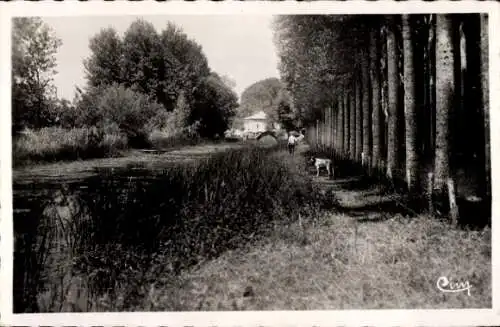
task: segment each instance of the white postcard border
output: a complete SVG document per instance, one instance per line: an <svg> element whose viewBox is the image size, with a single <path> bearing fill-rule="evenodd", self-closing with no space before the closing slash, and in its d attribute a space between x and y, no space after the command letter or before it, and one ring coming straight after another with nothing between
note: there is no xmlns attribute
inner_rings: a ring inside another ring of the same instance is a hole
<svg viewBox="0 0 500 327"><path fill-rule="evenodd" d="M211 2L204 1L190 2L173 1L169 2L142 1L138 2L115 1L111 2L94 1L84 2L69 1L59 2L32 2L16 1L2 4L0 11L0 83L0 123L0 146L1 150L0 165L0 259L0 323L7 325L155 325L182 326L288 326L295 325L318 326L334 325L353 326L367 325L458 326L489 325L500 324L500 282L495 276L500 276L500 239L498 231L500 225L495 217L499 212L499 206L493 199L492 218L492 271L493 309L425 310L358 310L302 311L184 312L105 313L12 314L12 197L11 146L10 124L11 120L10 60L10 18L16 16L147 15L195 15L324 14L350 14L445 13L449 12L460 13L489 12L490 119L491 134L492 198L496 199L500 194L500 183L494 183L500 176L497 168L500 163L497 154L500 146L499 78L499 5L495 2L461 1L445 1L433 2L411 1L398 2L390 1L332 1L304 2L287 1L281 2L241 1Z"/></svg>

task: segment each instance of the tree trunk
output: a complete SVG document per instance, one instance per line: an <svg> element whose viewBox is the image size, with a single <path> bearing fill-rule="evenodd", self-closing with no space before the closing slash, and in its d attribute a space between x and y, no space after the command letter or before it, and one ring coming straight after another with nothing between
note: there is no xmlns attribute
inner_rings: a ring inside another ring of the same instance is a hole
<svg viewBox="0 0 500 327"><path fill-rule="evenodd" d="M389 102L388 115L387 166L387 177L392 178L395 170L399 168L399 142L398 138L399 122L398 116L399 106L399 83L400 81L398 67L399 50L397 45L395 32L396 26L395 18L391 16L390 25L387 32L387 40L388 88L388 98Z"/></svg>
<svg viewBox="0 0 500 327"><path fill-rule="evenodd" d="M330 127L329 123L330 115L330 106L328 106L325 111L324 116L324 133L325 147L327 148L330 146L329 141Z"/></svg>
<svg viewBox="0 0 500 327"><path fill-rule="evenodd" d="M331 154L333 154L333 150L335 145L335 139L334 137L336 128L333 126L335 126L334 121L335 123L335 111L333 106L332 106L330 111L329 124L329 133L330 141L329 139L330 147L331 151L330 149Z"/></svg>
<svg viewBox="0 0 500 327"><path fill-rule="evenodd" d="M328 108L324 111L323 118L323 140L324 148L325 150L328 146L328 118L329 108Z"/></svg>
<svg viewBox="0 0 500 327"><path fill-rule="evenodd" d="M321 128L322 140L322 145L323 151L326 145L326 125L325 127L326 122L327 110L323 110L322 115L322 124Z"/></svg>
<svg viewBox="0 0 500 327"><path fill-rule="evenodd" d="M330 148L331 148L332 145L331 140L332 129L331 122L332 112L332 108L330 105L328 108L327 115L326 119L327 119L326 123L326 127L327 147Z"/></svg>
<svg viewBox="0 0 500 327"><path fill-rule="evenodd" d="M353 80L351 91L349 95L350 99L350 153L350 157L354 162L356 159L356 115L355 94L355 84Z"/></svg>
<svg viewBox="0 0 500 327"><path fill-rule="evenodd" d="M328 145L328 124L327 126L328 118L328 113L329 109L328 108L324 111L323 116L323 149L327 149L326 148Z"/></svg>
<svg viewBox="0 0 500 327"><path fill-rule="evenodd" d="M380 43L380 86L381 102L380 100L381 108L381 120L380 124L381 128L380 135L381 142L380 147L380 155L381 169L387 169L388 147L388 118L389 106L388 95L387 58L387 28L382 28L380 35L381 38Z"/></svg>
<svg viewBox="0 0 500 327"><path fill-rule="evenodd" d="M363 119L362 96L362 88L360 79L356 77L356 85L355 83L356 92L355 102L356 108L356 139L355 160L359 162L360 161L363 149Z"/></svg>
<svg viewBox="0 0 500 327"><path fill-rule="evenodd" d="M336 136L336 124L335 126L336 119L336 115L337 109L336 111L334 107L332 107L330 119L330 136L331 152L333 156L333 152L336 145L335 134Z"/></svg>
<svg viewBox="0 0 500 327"><path fill-rule="evenodd" d="M346 86L344 86L343 101L343 106L344 112L343 116L344 122L344 144L343 148L345 157L349 159L350 139L350 115L349 98L349 94Z"/></svg>
<svg viewBox="0 0 500 327"><path fill-rule="evenodd" d="M362 136L363 134L362 143L362 150L364 162L362 163L365 165L369 164L371 155L371 131L370 98L370 67L369 52L364 50L362 54L361 78L362 96L362 131L363 129Z"/></svg>
<svg viewBox="0 0 500 327"><path fill-rule="evenodd" d="M322 122L321 124L321 119L318 119L318 131L317 136L318 134L317 144L318 148L321 148L321 126Z"/></svg>
<svg viewBox="0 0 500 327"><path fill-rule="evenodd" d="M446 183L450 170L450 156L449 152L450 146L449 142L450 132L449 118L455 104L455 54L453 38L453 20L452 15L446 14L438 14L436 18L436 137L435 160L435 172L434 189L439 193L446 191Z"/></svg>
<svg viewBox="0 0 500 327"><path fill-rule="evenodd" d="M418 170L419 166L417 148L417 114L416 91L416 79L414 57L414 48L410 15L406 14L403 17L403 27L402 31L403 41L404 65L404 109L405 115L406 167L406 180L409 191L414 192L418 184Z"/></svg>
<svg viewBox="0 0 500 327"><path fill-rule="evenodd" d="M431 21L432 15L424 15L424 22L422 25L422 30L425 29L425 37L420 38L424 47L422 55L423 63L423 109L419 120L420 126L420 130L417 132L421 133L421 153L423 162L427 163L433 155L431 135L432 129L431 117L433 117L432 101L431 94L433 91L431 82L433 54L432 49L432 33L433 25Z"/></svg>
<svg viewBox="0 0 500 327"><path fill-rule="evenodd" d="M343 97L341 93L340 93L337 98L338 98L338 103L337 110L338 108L337 119L337 134L336 138L337 146L337 153L340 154L344 153L344 139L345 135L344 128L344 112Z"/></svg>
<svg viewBox="0 0 500 327"><path fill-rule="evenodd" d="M323 144L323 117L320 117L319 124L319 145L322 150Z"/></svg>
<svg viewBox="0 0 500 327"><path fill-rule="evenodd" d="M336 130L335 126L336 112L335 108L332 105L330 112L330 118L329 122L330 128L329 127L330 133L330 146L332 150L333 151L336 142L335 141L335 134Z"/></svg>
<svg viewBox="0 0 500 327"><path fill-rule="evenodd" d="M430 137L430 144L429 152L433 157L435 153L436 139L436 58L435 54L436 48L436 35L435 27L436 15L430 15L430 25L428 45L429 55L429 75L430 79L429 86L429 105L430 113L429 117Z"/></svg>
<svg viewBox="0 0 500 327"><path fill-rule="evenodd" d="M314 143L316 147L319 147L319 120L316 120L316 131L315 135L316 133L315 141Z"/></svg>
<svg viewBox="0 0 500 327"><path fill-rule="evenodd" d="M488 42L489 38L488 23L488 14L480 14L480 42L481 82L481 94L482 110L484 126L484 140L485 144L484 155L484 165L483 192L485 196L489 197L491 194L491 190L490 145L490 121L489 114L490 110L489 101L489 49Z"/></svg>
<svg viewBox="0 0 500 327"><path fill-rule="evenodd" d="M372 43L370 49L371 49L370 56L370 78L372 90L372 165L375 169L380 167L381 142L382 144L380 122L381 122L380 111L380 85L379 62L379 45L378 30L372 29L370 38Z"/></svg>
<svg viewBox="0 0 500 327"><path fill-rule="evenodd" d="M329 109L328 116L328 120L327 124L328 128L328 145L331 150L333 147L333 127L332 123L333 117L333 106L330 106Z"/></svg>

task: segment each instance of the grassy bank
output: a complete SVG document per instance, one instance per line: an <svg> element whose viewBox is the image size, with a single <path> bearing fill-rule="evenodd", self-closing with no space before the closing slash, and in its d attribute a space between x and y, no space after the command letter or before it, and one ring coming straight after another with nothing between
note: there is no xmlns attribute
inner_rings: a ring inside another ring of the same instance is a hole
<svg viewBox="0 0 500 327"><path fill-rule="evenodd" d="M383 222L373 223L361 223L349 216L333 213L323 215L312 221L296 222L278 229L272 238L254 247L241 251L229 251L213 261L191 270L174 286L163 288L151 283L152 292L142 304L155 310L300 310L363 309L388 309L491 308L491 230L475 231L452 230L446 223L423 217L408 219L396 216ZM470 297L467 292L451 293L441 293L435 285L442 275L456 282L468 280L472 285Z"/></svg>
<svg viewBox="0 0 500 327"><path fill-rule="evenodd" d="M183 147L215 142L214 141L178 135L172 136L159 131L152 131L148 137L134 139L134 142L130 143L128 137L117 128L107 128L103 130L94 127L90 128L76 128L68 129L57 127L49 127L36 130L27 129L21 134L14 136L12 150L14 167L55 162L82 160L98 158L106 158L119 157L132 147L147 148L152 148L160 150L173 150Z"/></svg>
<svg viewBox="0 0 500 327"><path fill-rule="evenodd" d="M58 127L48 127L35 130L26 129L24 133L13 138L13 145L12 150L14 166L19 166L38 163L48 162L78 160L93 158L112 157L118 155L127 148L127 137L117 132L105 132L95 128L80 128L66 129Z"/></svg>
<svg viewBox="0 0 500 327"><path fill-rule="evenodd" d="M171 285L187 269L217 257L227 250L241 248L259 241L272 234L277 225L290 223L302 217L313 216L318 212L324 199L307 179L300 175L290 174L289 168L282 159L284 154L274 150L252 147L214 155L208 159L188 164L177 164L168 169L151 173L126 171L122 173L104 174L88 179L86 185L89 192L76 195L59 193L64 200L47 200L50 208L40 209L44 218L38 229L38 239L47 239L43 233L57 233L55 246L63 250L45 264L51 273L47 288L37 296L38 308L43 311L60 310L126 310L137 309L149 292L143 285L162 282ZM30 258L16 262L20 271L27 261L41 261L35 256L46 256L52 251L48 245L41 248L34 238L30 248L37 247ZM78 281L85 285L78 296L69 296L71 300L59 300ZM64 218L56 211L61 209L56 201L68 203ZM43 274L38 275L32 270L26 273L41 279ZM108 306L97 299L110 299ZM27 292L40 292L32 289Z"/></svg>

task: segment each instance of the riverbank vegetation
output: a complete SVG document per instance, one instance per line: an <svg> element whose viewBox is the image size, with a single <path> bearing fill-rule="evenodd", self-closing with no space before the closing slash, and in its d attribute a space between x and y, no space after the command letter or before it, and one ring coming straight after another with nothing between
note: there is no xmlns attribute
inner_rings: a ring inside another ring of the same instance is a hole
<svg viewBox="0 0 500 327"><path fill-rule="evenodd" d="M113 27L104 29L90 39L89 46L92 54L84 61L87 83L83 88L76 87L74 100L59 99L51 81L57 66L55 55L61 43L50 27L38 17L13 19L13 149L14 163L61 160L70 160L119 155L124 148L144 148L173 146L180 142L193 144L202 139L207 140L221 137L228 126L238 104L237 96L225 78L210 69L207 59L200 46L175 25L168 23L162 31L158 32L151 23L141 20L134 21L121 38Z"/></svg>

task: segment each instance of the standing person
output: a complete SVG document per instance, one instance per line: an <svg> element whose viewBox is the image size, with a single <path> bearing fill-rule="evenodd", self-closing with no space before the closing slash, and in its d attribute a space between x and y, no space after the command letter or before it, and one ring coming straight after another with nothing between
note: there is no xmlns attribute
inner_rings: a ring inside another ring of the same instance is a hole
<svg viewBox="0 0 500 327"><path fill-rule="evenodd" d="M290 132L289 134L288 141L288 149L290 154L294 154L294 153L296 142L297 141L294 135Z"/></svg>

